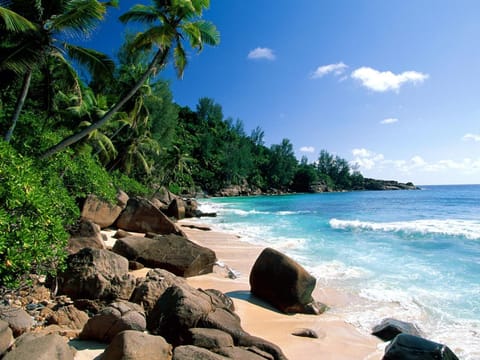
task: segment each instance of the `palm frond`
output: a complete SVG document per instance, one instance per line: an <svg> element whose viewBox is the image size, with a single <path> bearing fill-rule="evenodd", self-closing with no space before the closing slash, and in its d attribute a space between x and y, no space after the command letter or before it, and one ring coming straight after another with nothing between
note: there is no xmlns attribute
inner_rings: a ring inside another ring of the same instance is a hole
<svg viewBox="0 0 480 360"><path fill-rule="evenodd" d="M93 30L100 20L102 20L106 12L106 6L96 0L70 0L66 2L65 11L51 18L47 23L47 27L56 31L61 31L68 34L70 32L73 36L72 32L82 34L87 34L92 30Z"/></svg>
<svg viewBox="0 0 480 360"><path fill-rule="evenodd" d="M156 22L160 20L158 13L154 7L139 4L134 6L128 11L124 14L119 17L119 20L123 23L132 22L130 21L146 24L151 24Z"/></svg>
<svg viewBox="0 0 480 360"><path fill-rule="evenodd" d="M195 11L198 16L199 16L202 14L203 10L209 8L210 4L210 0L192 0L193 7L195 8Z"/></svg>
<svg viewBox="0 0 480 360"><path fill-rule="evenodd" d="M182 25L181 26L182 31L187 37L191 46L194 48L197 48L202 49L202 38L201 34L200 29L195 23L189 22Z"/></svg>
<svg viewBox="0 0 480 360"><path fill-rule="evenodd" d="M135 49L143 49L150 48L154 44L160 48L164 48L170 45L176 34L174 30L167 26L159 26L148 29L144 32L137 34L137 35L132 42L132 47Z"/></svg>
<svg viewBox="0 0 480 360"><path fill-rule="evenodd" d="M200 20L193 23L198 27L198 28L200 32L202 41L204 43L211 46L217 46L220 42L220 34L218 30L214 24L208 21L202 20Z"/></svg>
<svg viewBox="0 0 480 360"><path fill-rule="evenodd" d="M111 79L113 76L113 72L115 68L114 62L106 55L102 53L95 50L81 47L70 44L64 44L67 51L69 57L73 60L86 67L89 71L95 78L102 79Z"/></svg>
<svg viewBox="0 0 480 360"><path fill-rule="evenodd" d="M0 29L3 28L8 31L14 32L15 33L22 32L30 30L36 30L38 26L33 23L19 14L15 12L4 7L0 7L0 18L3 22L3 24L0 24Z"/></svg>
<svg viewBox="0 0 480 360"><path fill-rule="evenodd" d="M173 55L174 55L174 66L176 70L178 78L182 78L183 76L184 70L187 64L187 56L183 47L182 47L180 42L177 42L177 46L175 47Z"/></svg>
<svg viewBox="0 0 480 360"><path fill-rule="evenodd" d="M25 73L25 71L32 69L32 67L42 61L42 54L35 49L30 42L23 42L11 46L7 45L5 46L0 46L0 70L4 70L8 69L20 75Z"/></svg>

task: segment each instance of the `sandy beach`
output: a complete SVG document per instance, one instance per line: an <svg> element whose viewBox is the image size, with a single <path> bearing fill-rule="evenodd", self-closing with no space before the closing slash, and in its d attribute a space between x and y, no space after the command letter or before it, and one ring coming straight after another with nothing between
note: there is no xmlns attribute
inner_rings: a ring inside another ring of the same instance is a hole
<svg viewBox="0 0 480 360"><path fill-rule="evenodd" d="M226 268L217 267L214 273L195 277L187 278L188 282L193 286L201 288L216 288L233 298L237 312L241 319L243 328L253 335L264 338L280 346L288 358L296 360L319 359L331 359L342 360L365 359L374 360L381 359L383 354L383 347L378 339L370 335L361 334L357 329L330 311L318 316L298 314L294 315L286 315L277 311L267 304L250 296L248 279L250 270L263 248L255 245L244 242L234 235L213 231L208 231L189 226L194 224L182 220L179 224L190 239L215 251L218 259ZM329 289L323 289L317 286L314 292L314 298L326 304L332 308L344 306L348 306L348 296ZM318 339L305 338L291 335L293 331L302 328L313 329L319 335ZM236 273L237 279L228 278L227 267Z"/></svg>

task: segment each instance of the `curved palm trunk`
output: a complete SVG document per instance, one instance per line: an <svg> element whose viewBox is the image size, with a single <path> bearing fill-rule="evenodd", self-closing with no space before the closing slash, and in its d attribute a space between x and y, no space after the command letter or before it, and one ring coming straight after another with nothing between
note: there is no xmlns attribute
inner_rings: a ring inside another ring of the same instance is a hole
<svg viewBox="0 0 480 360"><path fill-rule="evenodd" d="M16 105L14 114L12 118L12 122L10 127L5 135L4 139L7 143L10 142L12 136L17 123L28 93L31 81L32 74L32 70L28 70L24 77L22 89Z"/></svg>
<svg viewBox="0 0 480 360"><path fill-rule="evenodd" d="M87 127L78 133L75 134L68 137L46 151L39 159L45 159L82 139L95 130L102 126L115 115L130 98L134 95L153 73L158 66L163 66L166 60L170 48L166 48L158 51L152 60L149 66L145 72L128 93L98 121Z"/></svg>

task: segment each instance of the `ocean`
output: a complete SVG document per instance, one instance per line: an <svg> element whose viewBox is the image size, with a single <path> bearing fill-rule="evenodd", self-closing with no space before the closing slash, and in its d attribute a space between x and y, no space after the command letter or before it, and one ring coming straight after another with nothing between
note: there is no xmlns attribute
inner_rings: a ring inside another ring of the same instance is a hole
<svg viewBox="0 0 480 360"><path fill-rule="evenodd" d="M447 186L423 186L417 191L372 191L227 198L219 198L200 200L201 209L206 212L217 211L217 218L200 218L201 223L209 223L216 229L240 235L243 241L275 248L292 257L316 277L319 284L351 294L351 305L341 309L331 309L366 334L386 316L416 323L428 339L446 344L463 360L480 360L480 185Z"/></svg>

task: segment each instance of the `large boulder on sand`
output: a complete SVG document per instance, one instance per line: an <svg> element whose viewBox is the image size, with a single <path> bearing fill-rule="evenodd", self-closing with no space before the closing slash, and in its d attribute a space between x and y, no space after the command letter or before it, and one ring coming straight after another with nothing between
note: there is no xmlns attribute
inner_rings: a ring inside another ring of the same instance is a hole
<svg viewBox="0 0 480 360"><path fill-rule="evenodd" d="M445 345L433 342L420 337L406 334L398 334L395 338L386 348L382 360L458 360L457 356Z"/></svg>
<svg viewBox="0 0 480 360"><path fill-rule="evenodd" d="M104 250L85 248L75 254L69 256L67 260L67 269L58 276L58 292L69 296L73 299L102 299L111 300L119 298L120 299L128 300L135 287L135 281L134 276L128 273L128 260L125 258L108 250Z"/></svg>
<svg viewBox="0 0 480 360"><path fill-rule="evenodd" d="M102 356L102 360L172 360L172 346L165 341L162 337L131 330L126 330L116 335L112 341L108 346Z"/></svg>
<svg viewBox="0 0 480 360"><path fill-rule="evenodd" d="M116 222L116 226L121 229L129 231L144 233L169 234L181 234L180 229L164 214L153 204L149 200L139 197L135 197L129 199L126 207L120 215Z"/></svg>
<svg viewBox="0 0 480 360"><path fill-rule="evenodd" d="M146 328L146 321L144 311L140 305L128 302L117 302L111 304L89 319L79 336L80 339L91 340L96 340L102 342L110 342L119 333L126 330L144 331Z"/></svg>
<svg viewBox="0 0 480 360"><path fill-rule="evenodd" d="M391 318L384 318L381 323L373 327L372 331L372 335L376 336L384 341L389 341L395 338L399 334L401 333L418 336L422 336L421 332L416 325L411 323L398 320Z"/></svg>
<svg viewBox="0 0 480 360"><path fill-rule="evenodd" d="M176 198L171 201L171 202L168 207L167 211L167 215L171 217L173 217L179 220L184 219L186 216L186 206L184 201L180 198Z"/></svg>
<svg viewBox="0 0 480 360"><path fill-rule="evenodd" d="M28 333L17 339L15 348L6 354L3 358L3 360L28 360L32 359L39 360L74 360L74 356L75 350L69 346L64 338L56 334L51 334L43 336L26 336Z"/></svg>
<svg viewBox="0 0 480 360"><path fill-rule="evenodd" d="M192 288L187 284L178 284L168 288L157 302L154 308L147 316L147 329L154 334L162 335L170 343L175 346L184 345L191 343L192 335L190 329L197 327L217 329L230 334L236 346L251 347L256 347L272 355L273 359L280 360L286 360L285 356L277 346L265 340L250 335L242 329L239 317L225 306L223 301L215 298L215 293Z"/></svg>
<svg viewBox="0 0 480 360"><path fill-rule="evenodd" d="M298 313L319 314L325 310L325 306L314 301L311 295L317 280L295 261L287 256L271 248L266 248L258 257L251 271L249 280L252 294L274 306L276 308L285 313Z"/></svg>
<svg viewBox="0 0 480 360"><path fill-rule="evenodd" d="M8 323L2 320L0 320L0 359L2 355L2 354L6 352L14 342L13 333L11 329L10 328Z"/></svg>
<svg viewBox="0 0 480 360"><path fill-rule="evenodd" d="M81 218L91 220L102 228L110 227L116 220L126 205L128 200L128 195L121 190L117 195L116 204L111 204L98 198L97 196L93 195L89 195L84 202L81 214Z"/></svg>
<svg viewBox="0 0 480 360"><path fill-rule="evenodd" d="M142 237L128 237L117 240L112 250L132 261L136 261L148 267L165 269L178 276L189 277L212 272L216 259L215 253L211 250L194 243L184 237L175 235L157 235L152 238Z"/></svg>

